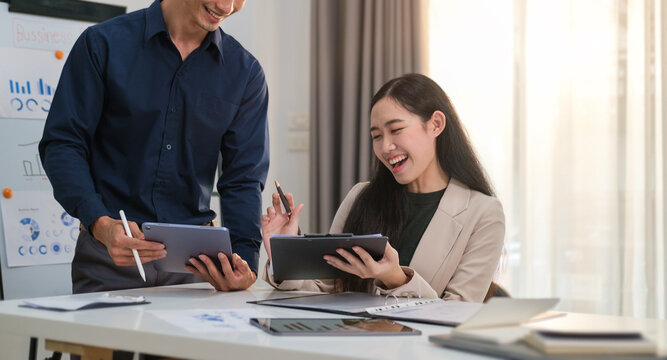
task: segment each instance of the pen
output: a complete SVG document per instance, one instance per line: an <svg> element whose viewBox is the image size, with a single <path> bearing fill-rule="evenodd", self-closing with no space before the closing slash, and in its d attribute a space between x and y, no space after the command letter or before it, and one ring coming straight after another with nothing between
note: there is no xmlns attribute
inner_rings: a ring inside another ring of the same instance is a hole
<svg viewBox="0 0 667 360"><path fill-rule="evenodd" d="M286 213L291 219L292 211L291 209L290 209L288 201L283 192L277 180L274 181L274 182L280 198L283 205L286 211ZM298 229L298 235L301 235L301 231L299 226Z"/></svg>
<svg viewBox="0 0 667 360"><path fill-rule="evenodd" d="M143 267L139 256L137 250L133 248L132 251L138 269L141 276L145 283L146 279L145 272ZM119 213L127 236L131 238L132 238L132 235L125 214L123 210L120 210Z"/></svg>

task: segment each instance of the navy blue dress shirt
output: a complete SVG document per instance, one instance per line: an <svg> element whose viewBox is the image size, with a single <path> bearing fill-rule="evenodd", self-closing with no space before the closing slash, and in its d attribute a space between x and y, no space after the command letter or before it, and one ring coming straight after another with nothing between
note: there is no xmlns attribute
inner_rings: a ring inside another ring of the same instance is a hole
<svg viewBox="0 0 667 360"><path fill-rule="evenodd" d="M263 71L257 60L234 39L219 29L208 34L200 46L183 61L167 31L158 0L149 7L88 28L76 42L64 66L39 146L42 162L53 187L55 197L68 213L80 219L84 226L89 226L98 218L105 215L118 219L118 210L123 209L130 220L140 223L151 221L191 224L202 224L214 218L215 214L209 207L219 155L222 159L222 170L217 185L222 201L222 218L231 235L233 249L257 272L258 252L261 241L260 227L261 197L268 169L269 155L267 116L268 92Z"/></svg>

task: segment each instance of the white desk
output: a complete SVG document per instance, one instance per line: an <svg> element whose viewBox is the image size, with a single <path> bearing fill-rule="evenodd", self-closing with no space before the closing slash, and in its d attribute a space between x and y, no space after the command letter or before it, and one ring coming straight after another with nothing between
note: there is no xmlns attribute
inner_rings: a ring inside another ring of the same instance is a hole
<svg viewBox="0 0 667 360"><path fill-rule="evenodd" d="M209 309L256 307L271 315L286 317L339 317L338 315L247 304L246 301L264 299L275 292L258 282L251 290L231 293L216 292L206 283L121 291L117 293L146 296L152 304L69 312L56 312L18 307L22 300L0 301L0 336L5 333L99 347L135 351L178 358L211 359L224 357L231 359L253 359L263 357L274 359L304 359L377 358L402 360L415 358L424 359L440 358L479 359L485 357L439 347L428 342L428 335L449 333L449 327L413 323L408 324L422 330L422 336L348 337L289 337L271 336L258 329L252 332L189 333L145 312L150 310ZM569 314L564 317L556 318L539 324L552 327L571 326L573 322L595 326L640 328L661 344L661 354L666 354L667 336L667 321L625 318L597 315Z"/></svg>

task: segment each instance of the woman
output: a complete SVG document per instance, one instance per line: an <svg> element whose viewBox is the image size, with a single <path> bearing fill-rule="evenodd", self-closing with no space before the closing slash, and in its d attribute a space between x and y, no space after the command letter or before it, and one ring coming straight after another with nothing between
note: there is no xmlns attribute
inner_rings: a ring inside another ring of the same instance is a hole
<svg viewBox="0 0 667 360"><path fill-rule="evenodd" d="M446 94L435 82L423 75L410 74L388 81L372 99L370 133L376 158L374 175L370 183L358 183L348 194L339 208L329 233L384 234L390 239L383 258L376 262L361 248L353 249L362 260L340 248L339 253L347 262L333 256L324 257L330 265L366 280L312 280L275 282L267 272L263 277L276 288L329 291L356 290L398 295L406 293L426 297L481 302L489 287L500 256L504 235L504 214L500 203L496 198L454 109ZM278 195L273 194L273 205L262 219L264 243L270 255L270 235L275 234L295 234L302 205L296 208L291 220L282 212Z"/></svg>
<svg viewBox="0 0 667 360"><path fill-rule="evenodd" d="M338 269L357 275L357 279L283 281L276 284L267 266L263 278L276 288L286 290L337 291L352 290L399 296L408 294L428 298L441 297L445 299L482 302L489 287L500 256L504 235L504 214L500 203L495 197L456 113L445 92L428 77L417 74L408 74L392 80L385 84L372 99L370 119L370 133L376 158L374 173L370 182L357 184L349 192L339 207L329 233L384 234L389 238L384 257L376 262L363 248L355 247L354 251L361 259L342 249L337 251L347 262L333 256L324 256L327 262ZM294 211L290 219L282 210L278 194L273 194L273 205L262 218L263 240L270 260L270 237L274 234L296 234L302 204L294 208L292 194L286 194L291 207Z"/></svg>

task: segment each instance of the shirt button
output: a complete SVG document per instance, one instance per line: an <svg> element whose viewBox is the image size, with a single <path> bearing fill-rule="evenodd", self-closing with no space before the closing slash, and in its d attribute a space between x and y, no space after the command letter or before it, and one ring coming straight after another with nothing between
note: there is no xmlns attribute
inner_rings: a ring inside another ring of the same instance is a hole
<svg viewBox="0 0 667 360"><path fill-rule="evenodd" d="M176 111L177 110L173 107L171 107L170 110L170 112L175 113Z"/></svg>
<svg viewBox="0 0 667 360"><path fill-rule="evenodd" d="M167 144L166 147L167 150L171 150L172 148L171 144Z"/></svg>

